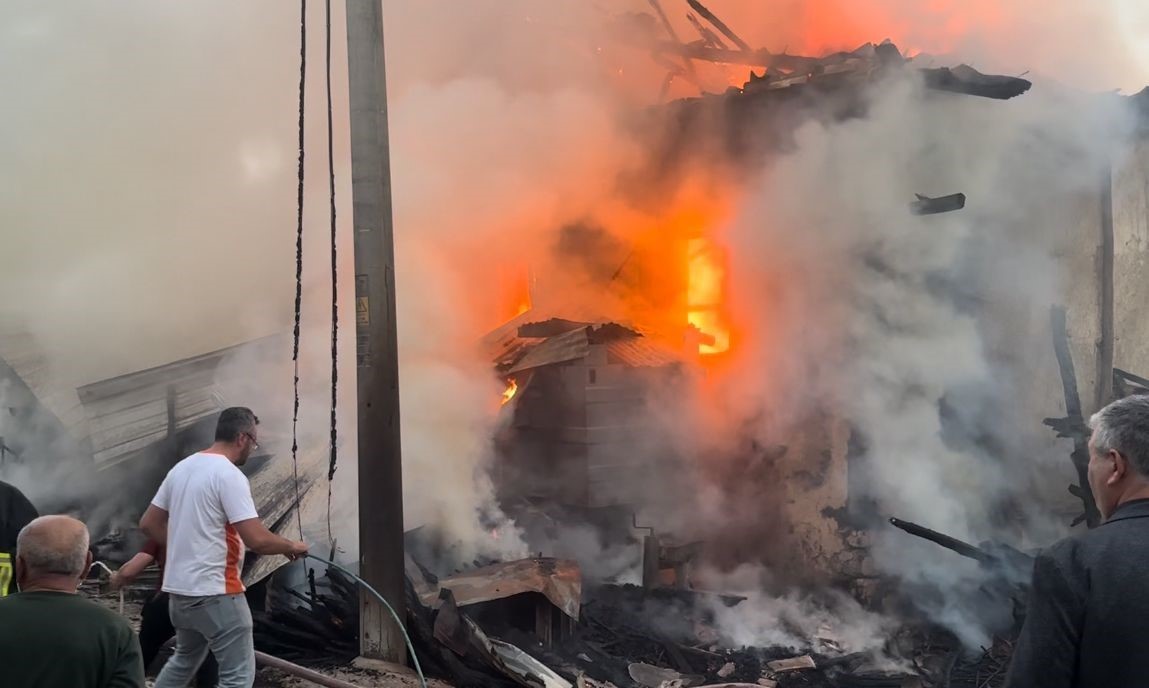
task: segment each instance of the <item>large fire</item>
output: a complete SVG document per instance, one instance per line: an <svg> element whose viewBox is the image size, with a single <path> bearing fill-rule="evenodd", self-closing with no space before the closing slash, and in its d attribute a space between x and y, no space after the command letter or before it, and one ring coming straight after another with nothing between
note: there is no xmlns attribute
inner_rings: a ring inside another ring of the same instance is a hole
<svg viewBox="0 0 1149 688"><path fill-rule="evenodd" d="M705 355L726 352L730 346L730 334L725 320L724 307L725 266L718 248L708 239L700 238L688 241L687 322L698 329L705 339L699 346L700 353Z"/></svg>

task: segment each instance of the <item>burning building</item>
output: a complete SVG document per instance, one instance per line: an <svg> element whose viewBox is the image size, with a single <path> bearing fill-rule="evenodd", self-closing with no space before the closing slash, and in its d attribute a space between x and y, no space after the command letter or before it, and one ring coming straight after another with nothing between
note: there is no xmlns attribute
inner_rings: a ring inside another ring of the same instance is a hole
<svg viewBox="0 0 1149 688"><path fill-rule="evenodd" d="M1070 343L1087 408L1101 404L1113 354L1114 286L1122 281L1105 255L1138 221L1117 228L1113 217L1144 217L1143 203L1127 195L1144 164L1135 98L1091 95L905 52L889 42L807 56L755 48L738 34L747 27L709 18L694 4L684 26L660 2L611 18L612 43L595 51L606 66L626 50L651 58L661 71L661 106L624 110L618 126L626 133L606 171L558 144L568 158L606 175L577 188L555 169L555 186L576 195L536 216L508 218L518 244L507 250L517 264L479 326L489 331L480 348L490 366L494 456L481 460L500 506L517 522L525 499L533 510L607 509L636 543L652 528L665 542L658 562L696 585L749 564L762 567L774 588L838 584L870 598L886 579L943 591L939 596L921 595L922 605L975 642L985 628L953 607L973 572L940 561L886 526L886 516L903 515L970 539L1001 538L1030 547L1064 530L1081 505L1063 494L1074 468L1040 419L1064 409L1062 377L1050 336L1050 306L1068 307ZM572 547L557 527L547 537L527 532L528 549L587 560L613 559L614 533ZM636 70L629 63L615 75L632 87ZM633 577L640 558L619 557Z"/></svg>
<svg viewBox="0 0 1149 688"><path fill-rule="evenodd" d="M1083 508L1068 445L1040 422L1081 443L1081 416L1149 375L1138 309L1143 300L1147 202L1144 96L1096 95L1042 75L1056 73L1092 91L1108 80L1101 46L1079 46L1045 7L954 7L943 22L903 3L388 3L407 525L415 534L432 532L454 555L439 559L413 545L418 563L459 584L457 566L543 554L542 564L492 572L481 567L464 584L438 586L412 562L410 579L429 585L416 593L415 630L429 644L439 636L481 643L459 610L492 603L488 582L543 595L555 576L570 584L573 559L599 650L579 649L621 681L605 644L627 658L674 664L680 674L751 678L784 657L728 655L721 645L816 647L832 663L896 637L886 618L829 591L843 588L876 606L907 601L970 647L986 642L991 626L970 601L982 573L886 526L897 515L970 541L1001 539L1023 549L1045 544L1069 529ZM75 381L41 386L26 350L0 345L16 414L39 403L55 411L51 429L91 445L81 452L106 470L169 455L222 403L213 345ZM296 505L285 462L264 464L256 478L280 527L291 527ZM665 589L650 594L669 604L598 596L589 583L609 580L694 587L686 603ZM262 155L261 138L240 141L244 190L260 189L276 156ZM282 217L236 256L283 244ZM0 464L28 454L12 432L0 443ZM266 394L279 426L288 424L286 393ZM557 607L570 619L579 586L565 585ZM308 526L322 525L322 500L302 506ZM1019 36L1034 21L1057 37ZM673 641L651 637L650 624L674 629ZM974 51L962 35L980 35L990 50ZM344 469L334 483L338 529ZM697 627L669 623L704 610Z"/></svg>

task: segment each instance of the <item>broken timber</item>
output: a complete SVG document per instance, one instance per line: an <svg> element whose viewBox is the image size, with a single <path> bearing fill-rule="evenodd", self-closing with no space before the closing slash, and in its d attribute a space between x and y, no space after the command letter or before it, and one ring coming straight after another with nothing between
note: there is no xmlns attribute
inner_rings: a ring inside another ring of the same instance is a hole
<svg viewBox="0 0 1149 688"><path fill-rule="evenodd" d="M906 521L896 518L889 518L890 524L914 536L931 541L960 555L984 563L992 563L995 559L991 554L971 544L925 527L915 523Z"/></svg>
<svg viewBox="0 0 1149 688"><path fill-rule="evenodd" d="M687 0L688 4L732 42L743 52L749 52L753 49L731 29L698 0Z"/></svg>
<svg viewBox="0 0 1149 688"><path fill-rule="evenodd" d="M824 73L843 71L864 73L877 68L894 67L911 64L890 44L872 47L866 46L850 53L837 53L821 58L773 53L767 49L746 50L712 47L698 43L683 44L672 41L654 41L645 47L657 53L671 54L683 58L723 64L741 65L764 68L769 71L777 70L783 72L781 87L796 79L798 83L816 78ZM1016 77L984 74L966 64L951 68L915 68L926 87L933 90L1003 100L1025 94L1033 86L1030 81Z"/></svg>
<svg viewBox="0 0 1149 688"><path fill-rule="evenodd" d="M1122 397L1134 394L1144 394L1149 393L1149 379L1144 378L1118 368L1113 368L1113 380L1114 392L1116 397Z"/></svg>
<svg viewBox="0 0 1149 688"><path fill-rule="evenodd" d="M920 194L915 194L917 200L910 204L911 213L915 215L927 215L951 212L964 208L966 199L964 193L957 193L944 196L931 198Z"/></svg>
<svg viewBox="0 0 1149 688"><path fill-rule="evenodd" d="M1071 459L1078 476L1078 484L1070 488L1070 492L1082 500L1084 508L1084 514L1074 521L1074 525L1084 520L1090 529L1100 524L1100 515L1088 482L1089 451L1088 446L1088 429L1083 417L1072 355L1069 345L1065 308L1056 306L1051 309L1051 328L1055 353L1058 361L1066 408L1066 417L1059 419L1048 418L1043 421L1045 425L1058 430L1059 436L1072 438L1075 444Z"/></svg>
<svg viewBox="0 0 1149 688"><path fill-rule="evenodd" d="M662 25L672 40L677 43L681 43L677 33L664 11L659 0L648 0L648 2L657 15ZM685 65L686 72L692 81L697 85L698 79L695 68L691 59L683 57L683 61ZM673 72L670 77L673 78Z"/></svg>

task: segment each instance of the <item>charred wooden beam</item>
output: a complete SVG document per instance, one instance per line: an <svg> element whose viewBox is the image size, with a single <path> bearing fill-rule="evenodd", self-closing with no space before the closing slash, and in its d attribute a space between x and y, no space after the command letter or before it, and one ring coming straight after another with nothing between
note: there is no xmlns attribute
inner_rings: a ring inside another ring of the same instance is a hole
<svg viewBox="0 0 1149 688"><path fill-rule="evenodd" d="M753 49L711 11L698 0L687 0L688 3L695 11L709 22L733 43L743 52L751 52Z"/></svg>
<svg viewBox="0 0 1149 688"><path fill-rule="evenodd" d="M989 553L976 546L912 522L904 521L897 518L889 518L890 524L914 536L928 540L948 549L962 556L976 560L983 563L992 563L995 558Z"/></svg>
<svg viewBox="0 0 1149 688"><path fill-rule="evenodd" d="M1047 418L1043 420L1043 424L1055 430L1059 439L1071 439L1075 440L1083 438L1087 439L1089 435L1090 431L1087 425L1081 417L1067 417L1063 418Z"/></svg>
<svg viewBox="0 0 1149 688"><path fill-rule="evenodd" d="M287 588L275 589L268 611L253 611L255 641L257 648L286 659L312 665L346 663L359 654L358 631L359 600L357 587L348 584L338 572L331 568L324 580L325 586L316 581L306 594Z"/></svg>
<svg viewBox="0 0 1149 688"><path fill-rule="evenodd" d="M682 67L671 60L655 52L651 57L654 62L667 71L667 76L665 80L664 90L668 88L671 81L675 78L681 77L702 89L702 84L697 75L696 71L689 60L686 61L687 68Z"/></svg>
<svg viewBox="0 0 1149 688"><path fill-rule="evenodd" d="M1118 368L1113 368L1113 375L1115 388L1120 382L1123 386L1126 383L1131 383L1142 390L1149 390L1149 379L1144 378Z"/></svg>
<svg viewBox="0 0 1149 688"><path fill-rule="evenodd" d="M848 53L819 58L773 53L764 49L745 51L711 47L699 44L678 44L666 41L657 41L649 48L656 52L668 53L703 61L780 70L788 73L793 77L819 73L835 66L844 64L848 58L863 59ZM983 74L965 65L953 68L920 68L916 70L929 89L994 99L1009 99L1026 93L1032 86L1030 81L1016 77ZM891 55L897 50L892 46L879 46L878 56ZM875 61L875 65L880 66L900 63L884 57Z"/></svg>
<svg viewBox="0 0 1149 688"><path fill-rule="evenodd" d="M966 65L952 68L920 69L926 85L932 89L1002 100L1009 99L1024 94L1033 86L1030 81L1015 77L983 74Z"/></svg>
<svg viewBox="0 0 1149 688"><path fill-rule="evenodd" d="M1055 306L1051 310L1051 328L1055 353L1058 362L1066 408L1066 421L1080 426L1085 426L1077 384L1074 364L1068 338L1066 312L1064 308ZM1088 464L1089 460L1088 437L1083 433L1074 437L1074 450L1070 456L1078 477L1078 486L1084 509L1085 522L1089 528L1095 528L1100 522L1100 515L1088 482Z"/></svg>
<svg viewBox="0 0 1149 688"><path fill-rule="evenodd" d="M701 24L701 23L693 13L689 13L686 17L698 33L706 46L716 48L727 49L726 45L719 36Z"/></svg>
<svg viewBox="0 0 1149 688"><path fill-rule="evenodd" d="M654 51L687 56L692 59L723 64L731 64L755 67L775 68L789 71L807 73L818 67L820 59L782 54L774 54L764 49L746 51L709 47L697 44L681 44L665 41L659 41L650 46Z"/></svg>
<svg viewBox="0 0 1149 688"><path fill-rule="evenodd" d="M648 0L648 2L656 14L668 35L673 42L681 44L681 41L676 31L662 8L660 0ZM684 56L683 61L686 71L690 76L693 82L697 83L698 80L693 63L690 58ZM665 88L669 88L669 77Z"/></svg>
<svg viewBox="0 0 1149 688"><path fill-rule="evenodd" d="M1100 182L1101 192L1099 291L1099 335L1097 343L1097 387L1095 391L1095 408L1100 409L1112 401L1114 391L1112 374L1115 352L1115 298L1114 294L1115 242L1113 219L1113 193L1112 162L1108 158L1103 165Z"/></svg>
<svg viewBox="0 0 1149 688"><path fill-rule="evenodd" d="M1002 599L1023 599L1029 584L1034 561L1034 557L1007 544L996 542L984 543L980 546L975 546L963 541L914 523L890 517L889 522L896 527L915 536L928 540L968 558L976 560L989 577L986 582L986 591Z"/></svg>
<svg viewBox="0 0 1149 688"><path fill-rule="evenodd" d="M256 650L255 655L258 664L276 669L285 673L326 688L358 688L357 685L313 671L282 659Z"/></svg>
<svg viewBox="0 0 1149 688"><path fill-rule="evenodd" d="M913 215L925 215L945 213L962 209L965 205L966 198L963 192L944 196L931 198L920 194L915 194L917 200L909 205Z"/></svg>

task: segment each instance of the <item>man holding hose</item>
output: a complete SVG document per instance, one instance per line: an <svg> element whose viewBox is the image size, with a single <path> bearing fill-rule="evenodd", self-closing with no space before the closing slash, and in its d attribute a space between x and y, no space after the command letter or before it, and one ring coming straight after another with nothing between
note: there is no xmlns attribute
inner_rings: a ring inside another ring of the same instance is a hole
<svg viewBox="0 0 1149 688"><path fill-rule="evenodd" d="M283 555L295 560L309 551L305 542L287 540L273 533L259 520L247 478L239 469L259 446L257 438L258 418L246 407L225 408L218 419L214 445L179 462L168 474L139 523L144 535L167 548L162 590L170 595L170 617L176 632L176 651L157 677L155 688L187 688L210 649L219 664L219 688L251 688L255 679L255 664L252 617L244 596L245 588L240 578L245 548L262 555Z"/></svg>

